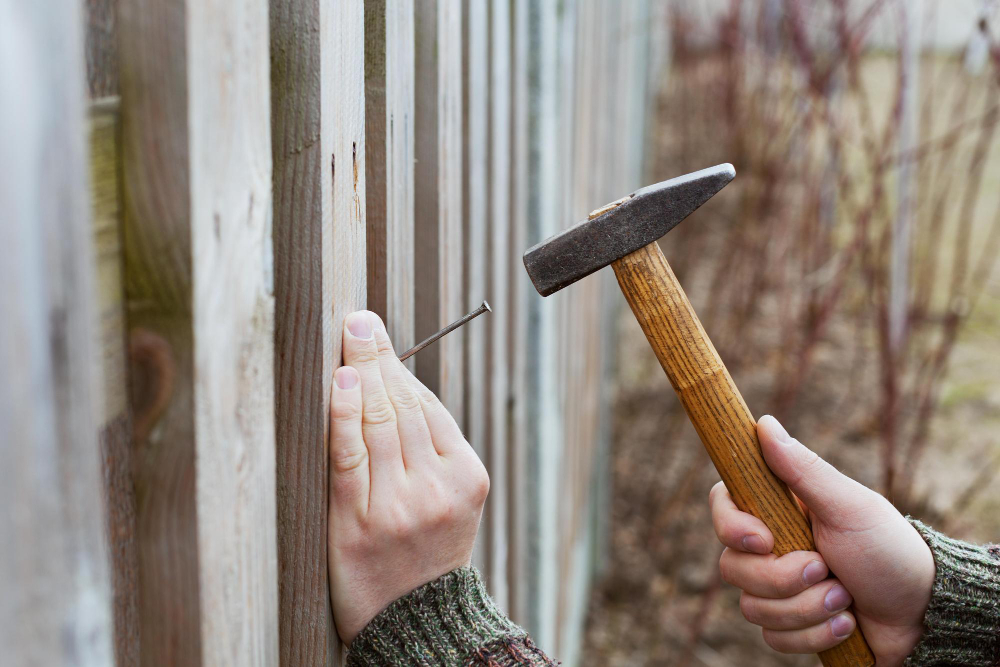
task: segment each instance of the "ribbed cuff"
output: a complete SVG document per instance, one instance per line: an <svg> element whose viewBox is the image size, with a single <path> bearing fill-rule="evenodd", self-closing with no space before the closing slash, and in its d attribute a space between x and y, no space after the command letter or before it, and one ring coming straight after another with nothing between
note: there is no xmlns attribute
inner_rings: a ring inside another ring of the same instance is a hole
<svg viewBox="0 0 1000 667"><path fill-rule="evenodd" d="M905 664L906 667L953 666L970 667L992 667L1000 662L1000 549L995 546L979 546L952 539L909 517L910 522L928 544L933 554L936 570L931 600L924 618L924 634Z"/></svg>
<svg viewBox="0 0 1000 667"><path fill-rule="evenodd" d="M476 569L471 567L461 567L397 600L372 620L351 644L347 659L347 667L413 665L442 667L468 664L477 651L489 645L495 646L526 638L524 631L509 620L490 598Z"/></svg>

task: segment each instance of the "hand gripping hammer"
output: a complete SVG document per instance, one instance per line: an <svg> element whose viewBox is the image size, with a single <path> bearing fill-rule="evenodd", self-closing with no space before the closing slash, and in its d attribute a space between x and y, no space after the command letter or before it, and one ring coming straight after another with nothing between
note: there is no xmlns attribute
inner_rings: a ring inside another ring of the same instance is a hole
<svg viewBox="0 0 1000 667"><path fill-rule="evenodd" d="M732 165L724 164L649 186L593 212L590 218L528 249L522 259L536 290L545 297L610 264L623 293L735 503L741 509L761 519L773 533L776 556L799 550L816 550L810 524L784 483L768 469L760 448L755 421L656 241L718 192L736 176ZM859 628L847 640L819 655L825 667L869 667L876 662Z"/></svg>

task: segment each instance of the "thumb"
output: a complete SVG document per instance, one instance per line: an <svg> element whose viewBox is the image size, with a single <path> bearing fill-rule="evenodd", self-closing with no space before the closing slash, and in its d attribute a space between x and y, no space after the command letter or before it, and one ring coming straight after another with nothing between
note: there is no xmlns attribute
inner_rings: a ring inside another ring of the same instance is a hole
<svg viewBox="0 0 1000 667"><path fill-rule="evenodd" d="M766 415L758 421L757 429L765 461L776 476L785 482L796 496L802 500L818 519L836 522L864 508L869 502L868 494L873 494L871 490L841 473L834 467L798 441L790 436L781 424L772 416Z"/></svg>

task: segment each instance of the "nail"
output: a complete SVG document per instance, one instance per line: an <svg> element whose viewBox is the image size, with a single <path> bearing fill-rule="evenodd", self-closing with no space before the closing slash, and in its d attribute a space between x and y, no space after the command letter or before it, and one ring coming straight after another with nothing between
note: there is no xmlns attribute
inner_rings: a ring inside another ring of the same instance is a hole
<svg viewBox="0 0 1000 667"><path fill-rule="evenodd" d="M335 380L338 388L342 390L348 390L352 389L357 385L359 378L358 372L352 367L346 366L338 369L335 373Z"/></svg>
<svg viewBox="0 0 1000 667"><path fill-rule="evenodd" d="M852 603L852 598L848 591L841 585L836 585L826 594L824 602L824 606L827 611L832 612L839 611L847 608Z"/></svg>
<svg viewBox="0 0 1000 667"><path fill-rule="evenodd" d="M349 331L354 337L362 339L368 339L372 337L372 328L371 323L366 313L362 311L357 311L347 316L347 327Z"/></svg>
<svg viewBox="0 0 1000 667"><path fill-rule="evenodd" d="M826 578L828 572L825 564L817 560L813 560L804 567L802 578L807 586L811 586L822 581Z"/></svg>
<svg viewBox="0 0 1000 667"><path fill-rule="evenodd" d="M770 415L765 415L760 421L767 420L772 422L768 427L776 439L783 444L790 444L793 440L786 430L776 418Z"/></svg>
<svg viewBox="0 0 1000 667"><path fill-rule="evenodd" d="M766 554L767 550L766 546L761 536L757 534L753 534L743 537L741 543L744 550L750 552L760 554Z"/></svg>
<svg viewBox="0 0 1000 667"><path fill-rule="evenodd" d="M853 632L854 624L850 616L846 614L839 614L839 615L831 619L831 629L835 637L840 638L844 638L848 636Z"/></svg>

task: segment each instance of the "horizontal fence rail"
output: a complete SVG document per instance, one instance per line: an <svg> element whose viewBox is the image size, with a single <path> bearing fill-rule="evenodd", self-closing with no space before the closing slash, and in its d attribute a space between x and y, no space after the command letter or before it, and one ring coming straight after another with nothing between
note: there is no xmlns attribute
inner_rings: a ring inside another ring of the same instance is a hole
<svg viewBox="0 0 1000 667"><path fill-rule="evenodd" d="M497 601L548 653L576 664L590 585L601 561L608 504L608 393L616 296L600 274L543 301L533 290L520 262L522 250L641 185L651 45L663 36L646 0L341 0L72 0L69 11L48 11L14 0L0 0L0 115L4 260L0 339L0 463L5 471L0 525L15 547L1 553L3 635L17 665L338 665L343 660L329 601L327 566L328 414L332 374L341 361L341 327L346 314L366 306L381 315L399 352L487 300L494 310L417 354L407 364L448 406L491 474L492 486L473 558Z"/></svg>

